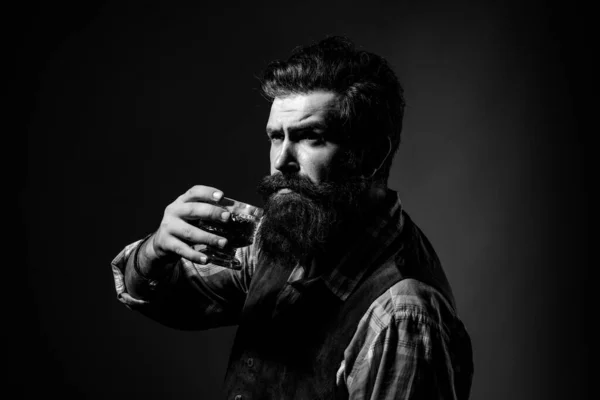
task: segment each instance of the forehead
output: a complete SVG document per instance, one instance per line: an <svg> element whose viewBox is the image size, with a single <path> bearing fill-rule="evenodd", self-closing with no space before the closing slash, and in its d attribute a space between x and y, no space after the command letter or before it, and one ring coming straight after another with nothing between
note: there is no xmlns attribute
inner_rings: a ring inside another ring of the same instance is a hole
<svg viewBox="0 0 600 400"><path fill-rule="evenodd" d="M317 91L304 94L295 94L283 97L279 97L275 98L272 104L267 127L274 129L279 127L283 124L291 124L308 120L326 121L330 115L338 110L338 97L336 93L325 91Z"/></svg>

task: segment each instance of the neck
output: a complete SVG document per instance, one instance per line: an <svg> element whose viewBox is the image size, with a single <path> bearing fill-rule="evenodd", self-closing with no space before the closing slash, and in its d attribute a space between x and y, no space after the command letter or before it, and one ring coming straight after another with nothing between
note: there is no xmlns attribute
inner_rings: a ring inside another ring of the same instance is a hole
<svg viewBox="0 0 600 400"><path fill-rule="evenodd" d="M383 182L373 182L370 187L367 193L367 202L369 209L376 209L382 207L385 203L387 198L388 190L387 184Z"/></svg>

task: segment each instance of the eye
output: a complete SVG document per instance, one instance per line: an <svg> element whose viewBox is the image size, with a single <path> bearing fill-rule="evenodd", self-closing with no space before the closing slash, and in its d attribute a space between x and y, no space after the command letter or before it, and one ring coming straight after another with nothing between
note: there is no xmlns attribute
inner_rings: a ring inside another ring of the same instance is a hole
<svg viewBox="0 0 600 400"><path fill-rule="evenodd" d="M312 131L307 131L305 132L304 132L301 139L309 142L314 145L319 145L325 143L325 140L323 135L319 133Z"/></svg>
<svg viewBox="0 0 600 400"><path fill-rule="evenodd" d="M275 143L280 141L283 140L283 135L279 133L273 133L268 136L268 141L272 143Z"/></svg>

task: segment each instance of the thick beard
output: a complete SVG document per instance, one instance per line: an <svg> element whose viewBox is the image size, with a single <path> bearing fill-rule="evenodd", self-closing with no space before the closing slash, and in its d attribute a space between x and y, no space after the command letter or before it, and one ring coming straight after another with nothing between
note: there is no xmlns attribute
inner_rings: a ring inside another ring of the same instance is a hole
<svg viewBox="0 0 600 400"><path fill-rule="evenodd" d="M345 239L350 232L350 222L358 219L360 206L369 183L363 178L349 178L342 182L313 183L308 177L296 175L288 176L277 173L262 179L257 189L264 201L264 215L257 233L256 241L263 257L280 265L293 265L322 255L338 242ZM290 189L288 193L277 193L282 189Z"/></svg>

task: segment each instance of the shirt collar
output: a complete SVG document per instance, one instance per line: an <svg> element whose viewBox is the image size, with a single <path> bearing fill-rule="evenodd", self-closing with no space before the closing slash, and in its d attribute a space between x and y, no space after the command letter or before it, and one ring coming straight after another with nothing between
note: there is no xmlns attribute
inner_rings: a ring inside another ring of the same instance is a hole
<svg viewBox="0 0 600 400"><path fill-rule="evenodd" d="M368 269L400 234L403 225L402 208L398 193L388 188L384 205L379 211L375 213L372 220L357 239L349 244L349 250L334 268L314 280L321 280L329 290L343 301L351 294ZM305 282L306 268L298 264L291 273L288 279L288 283L294 285L301 285Z"/></svg>

